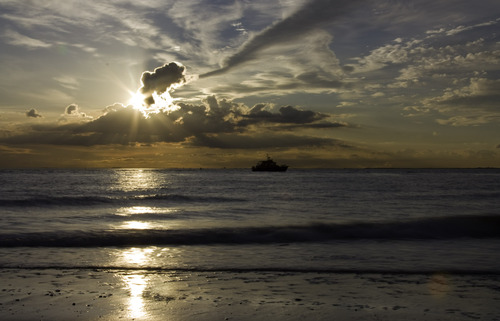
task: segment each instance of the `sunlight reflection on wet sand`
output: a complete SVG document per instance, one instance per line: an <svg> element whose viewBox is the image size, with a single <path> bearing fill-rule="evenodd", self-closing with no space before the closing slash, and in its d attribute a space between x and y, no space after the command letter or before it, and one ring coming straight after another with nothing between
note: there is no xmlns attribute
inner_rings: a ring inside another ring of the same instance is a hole
<svg viewBox="0 0 500 321"><path fill-rule="evenodd" d="M144 294L148 284L148 281L145 275L140 273L136 273L132 274L120 275L130 293L130 297L128 301L128 316L133 319L146 317L147 313L145 309ZM117 257L118 261L125 262L136 265L144 265L151 261L151 256L154 250L151 248L132 248L121 251Z"/></svg>
<svg viewBox="0 0 500 321"><path fill-rule="evenodd" d="M141 318L147 316L147 312L145 310L145 303L143 298L143 294L147 286L147 281L145 276L141 274L133 274L131 275L123 275L122 279L125 283L129 291L130 295L128 302L128 316L133 319L137 318Z"/></svg>

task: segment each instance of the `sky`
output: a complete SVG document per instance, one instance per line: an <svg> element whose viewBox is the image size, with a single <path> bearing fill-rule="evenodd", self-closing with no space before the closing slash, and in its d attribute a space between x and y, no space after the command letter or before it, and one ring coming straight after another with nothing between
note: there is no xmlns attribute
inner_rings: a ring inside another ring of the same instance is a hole
<svg viewBox="0 0 500 321"><path fill-rule="evenodd" d="M249 168L268 154L293 168L329 168L500 167L500 3L496 0L376 0L184 0L118 1L0 0L0 168L48 167Z"/></svg>

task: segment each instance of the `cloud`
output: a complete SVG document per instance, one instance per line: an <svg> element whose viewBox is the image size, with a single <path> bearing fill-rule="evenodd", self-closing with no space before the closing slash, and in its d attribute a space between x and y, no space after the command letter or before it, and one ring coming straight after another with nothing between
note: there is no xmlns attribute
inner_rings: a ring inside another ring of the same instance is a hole
<svg viewBox="0 0 500 321"><path fill-rule="evenodd" d="M185 83L186 82L185 73L185 67L175 62L171 62L155 69L151 72L147 71L142 74L141 81L142 86L139 90L145 97L145 102L150 105L156 103L152 93L162 94Z"/></svg>
<svg viewBox="0 0 500 321"><path fill-rule="evenodd" d="M93 118L94 117L90 116L83 112L81 112L79 106L76 104L71 104L66 107L65 108L64 113L60 116L59 121L60 122L84 122L92 120Z"/></svg>
<svg viewBox="0 0 500 321"><path fill-rule="evenodd" d="M397 39L396 43L387 44L371 51L369 55L361 58L352 58L358 61L358 65L353 65L347 66L352 68L356 73L363 72L367 72L377 70L385 67L389 64L401 64L407 61L408 59L409 50L418 42L416 41L410 41L406 43L401 43L401 39Z"/></svg>
<svg viewBox="0 0 500 321"><path fill-rule="evenodd" d="M263 123L288 124L310 124L324 119L329 117L328 115L308 110L304 111L292 106L279 107L278 113L274 113L268 110L270 105L264 104L256 104L248 113L240 115L243 119L237 124L245 126L252 124Z"/></svg>
<svg viewBox="0 0 500 321"><path fill-rule="evenodd" d="M500 79L472 78L469 85L462 88L453 90L448 88L442 96L429 99L428 104L447 106L454 109L466 108L469 110L480 110L496 112L497 113L500 99Z"/></svg>
<svg viewBox="0 0 500 321"><path fill-rule="evenodd" d="M330 48L332 37L327 31L317 31L302 38L299 43L289 43L269 48L265 52L261 52L257 60L249 62L233 73L225 75L226 81L213 83L202 79L213 94L224 93L233 97L242 97L251 94L256 96L273 95L283 95L293 93L333 93L350 86L345 80L345 72L334 52Z"/></svg>
<svg viewBox="0 0 500 321"><path fill-rule="evenodd" d="M462 25L446 31L446 35L451 36L449 35L454 35L462 32L472 30L476 28L491 26L496 24L500 21L500 17L498 19L481 23L473 25L468 26L464 26ZM442 32L445 30L441 29L437 32Z"/></svg>
<svg viewBox="0 0 500 321"><path fill-rule="evenodd" d="M35 109L33 108L27 111L26 112L26 116L32 118L37 118L42 117L42 115L38 113L39 112Z"/></svg>
<svg viewBox="0 0 500 321"><path fill-rule="evenodd" d="M315 29L320 28L344 14L348 12L355 3L359 2L359 0L341 0L333 2L328 0L314 0L307 3L297 11L286 18L274 24L257 34L248 41L234 54L223 61L222 68L200 75L201 78L208 77L224 73L237 66L256 58L261 51L278 44L288 42L306 34Z"/></svg>
<svg viewBox="0 0 500 321"><path fill-rule="evenodd" d="M54 77L54 81L55 80L63 87L72 90L77 90L79 87L79 82L75 77L67 76L61 76L59 77Z"/></svg>
<svg viewBox="0 0 500 321"><path fill-rule="evenodd" d="M47 48L52 46L52 44L46 43L46 42L23 35L15 31L11 30L7 30L4 33L4 37L7 39L7 43L17 46L21 46L25 47L30 50L42 48Z"/></svg>
<svg viewBox="0 0 500 321"><path fill-rule="evenodd" d="M466 126L482 124L493 122L500 122L499 102L500 100L500 80L496 79L476 78L472 78L469 85L459 89L453 90L449 89L441 96L431 98L425 101L426 106L437 110L444 115L453 115L448 119L437 119L438 123L445 125L462 126Z"/></svg>
<svg viewBox="0 0 500 321"><path fill-rule="evenodd" d="M83 118L90 117L85 114L86 113L81 112L79 106L76 104L71 104L66 107L64 112L63 117L79 117Z"/></svg>
<svg viewBox="0 0 500 321"><path fill-rule="evenodd" d="M491 27L475 38L467 38L450 40L451 37L444 28L437 30L429 30L425 33L410 39L406 39L399 37L370 51L368 55L351 58L357 63L349 65L355 73L369 73L383 69L387 71L399 71L400 75L395 80L412 80L430 76L436 73L445 73L454 74L478 71L478 65L483 70L496 69L499 63L499 43L491 40L496 37L493 27L497 22L490 21L467 27L466 29L473 29L479 26ZM380 76L380 72L373 75Z"/></svg>
<svg viewBox="0 0 500 321"><path fill-rule="evenodd" d="M496 122L500 122L500 115L489 115L479 114L475 113L477 114L473 114L454 116L450 117L446 119L436 119L436 122L441 125L446 125L458 127L469 126L476 126L489 123Z"/></svg>
<svg viewBox="0 0 500 321"><path fill-rule="evenodd" d="M319 147L337 145L345 147L341 142L334 139L310 136L303 136L290 134L268 133L253 134L255 135L237 134L207 135L200 135L193 137L189 140L189 144L194 146L227 149L255 149L278 148L309 147Z"/></svg>
<svg viewBox="0 0 500 321"><path fill-rule="evenodd" d="M30 131L20 135L12 135L1 140L6 143L21 144L82 145L86 146L111 144L152 143L158 142L177 143L200 146L228 148L245 142L249 145L239 145L241 147L255 148L268 146L283 147L311 145L312 146L336 143L333 139L300 135L300 129L323 128L335 128L343 125L327 122L328 115L291 106L283 106L274 112L269 104L258 104L252 108L226 99L218 99L214 96L208 96L201 105L178 103L179 109L168 112L164 111L151 114L147 117L131 106L116 104L105 108L103 115L95 119L85 118L77 105L73 104L66 107L64 117L76 117L77 122L32 125ZM277 132L281 129L287 131L294 130L294 134L285 134Z"/></svg>
<svg viewBox="0 0 500 321"><path fill-rule="evenodd" d="M353 69L351 75L360 77L352 91L342 93L343 100L349 102L368 101L373 105L397 106L404 110L404 116L423 116L434 122L456 126L473 126L498 122L498 95L497 72L500 61L500 44L496 40L496 23L487 18L483 23L468 24L470 30L481 27L482 33L452 34L448 33L449 28L436 28L411 38L398 37L373 49L365 56L350 58L357 62L351 65Z"/></svg>
<svg viewBox="0 0 500 321"><path fill-rule="evenodd" d="M70 115L79 114L79 110L78 105L74 104L70 104L72 105L68 105L65 110L65 115Z"/></svg>

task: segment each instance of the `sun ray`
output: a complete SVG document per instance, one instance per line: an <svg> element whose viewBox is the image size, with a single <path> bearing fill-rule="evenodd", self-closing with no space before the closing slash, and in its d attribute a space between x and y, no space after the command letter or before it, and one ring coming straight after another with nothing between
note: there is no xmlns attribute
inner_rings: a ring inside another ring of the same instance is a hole
<svg viewBox="0 0 500 321"><path fill-rule="evenodd" d="M171 96L168 90L159 95L156 91L151 94L154 100L154 104L148 105L145 101L146 96L139 91L135 92L129 92L131 96L127 104L130 105L135 109L139 111L147 118L152 114L163 112L171 113L181 108L175 104L176 99Z"/></svg>
<svg viewBox="0 0 500 321"><path fill-rule="evenodd" d="M129 91L130 97L130 98L127 103L127 104L131 106L135 109L141 111L146 107L145 101L144 103L145 96L138 91L136 92Z"/></svg>

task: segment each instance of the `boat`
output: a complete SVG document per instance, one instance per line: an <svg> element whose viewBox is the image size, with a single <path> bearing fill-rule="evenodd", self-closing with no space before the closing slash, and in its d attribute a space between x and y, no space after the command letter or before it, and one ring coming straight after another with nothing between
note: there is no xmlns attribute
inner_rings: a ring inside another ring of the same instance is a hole
<svg viewBox="0 0 500 321"><path fill-rule="evenodd" d="M256 166L252 166L252 171L266 171L279 172L283 172L287 170L289 166L285 165L278 165L275 161L271 159L269 155L267 155L267 160L259 161Z"/></svg>

